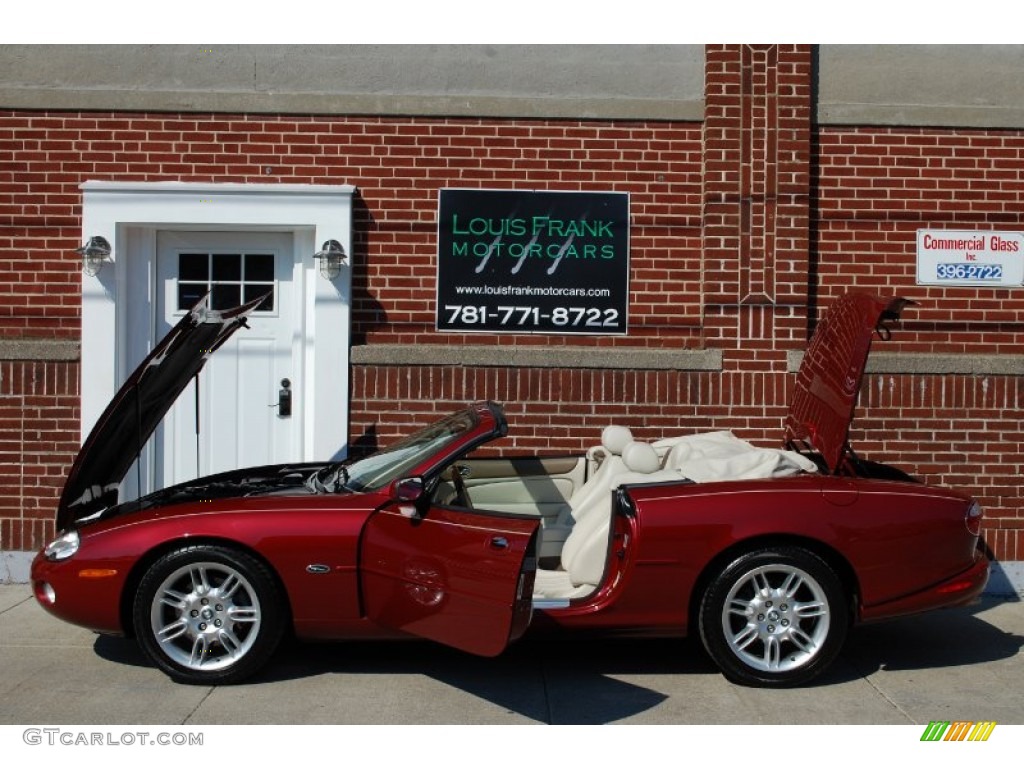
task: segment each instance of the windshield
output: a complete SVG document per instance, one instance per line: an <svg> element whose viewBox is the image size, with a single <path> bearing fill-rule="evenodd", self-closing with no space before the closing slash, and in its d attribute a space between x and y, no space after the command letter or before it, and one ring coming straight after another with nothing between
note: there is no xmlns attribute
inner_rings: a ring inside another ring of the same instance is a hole
<svg viewBox="0 0 1024 768"><path fill-rule="evenodd" d="M399 478L424 462L476 426L477 420L472 411L463 411L449 416L398 442L367 457L349 464L333 464L320 470L310 478L309 483L320 492L335 492L341 490L362 492L379 490L394 480Z"/></svg>

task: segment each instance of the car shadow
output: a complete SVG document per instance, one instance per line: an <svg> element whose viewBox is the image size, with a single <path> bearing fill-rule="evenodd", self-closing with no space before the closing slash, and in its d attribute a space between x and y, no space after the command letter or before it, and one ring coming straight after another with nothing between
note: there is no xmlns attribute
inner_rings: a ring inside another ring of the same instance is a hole
<svg viewBox="0 0 1024 768"><path fill-rule="evenodd" d="M282 650L271 665L250 682L260 684L325 674L338 675L380 676L382 686L395 676L424 676L535 722L585 725L618 722L655 708L669 698L665 693L615 677L620 675L717 674L698 647L685 640L631 640L596 638L584 640L544 639L531 638L516 643L495 659L478 657L432 643L416 640L391 642L294 643Z"/></svg>
<svg viewBox="0 0 1024 768"><path fill-rule="evenodd" d="M843 654L857 669L860 674L867 675L880 670L896 671L968 666L1015 657L1024 645L1024 637L998 628L986 621L983 613L1001 601L987 599L972 606L942 610L861 626L851 633Z"/></svg>
<svg viewBox="0 0 1024 768"><path fill-rule="evenodd" d="M287 640L269 665L246 684L262 685L327 675L379 676L384 686L395 676L423 675L536 722L585 725L618 722L654 708L669 698L667 694L620 678L677 675L689 678L720 675L696 639L640 639L561 634L527 636L497 658L481 658L429 642L414 640L389 642L363 641L312 643ZM999 629L986 621L983 612L994 604L988 601L977 606L945 610L854 628L838 661L809 687L824 687L855 681L883 670L932 669L985 663L1015 656L1024 644L1024 637ZM121 665L149 666L134 641L100 635L93 645L98 656Z"/></svg>
<svg viewBox="0 0 1024 768"><path fill-rule="evenodd" d="M122 637L103 635L97 635L93 645L94 651L98 657L111 662L128 666L143 667L152 666L142 653L137 643L133 640Z"/></svg>

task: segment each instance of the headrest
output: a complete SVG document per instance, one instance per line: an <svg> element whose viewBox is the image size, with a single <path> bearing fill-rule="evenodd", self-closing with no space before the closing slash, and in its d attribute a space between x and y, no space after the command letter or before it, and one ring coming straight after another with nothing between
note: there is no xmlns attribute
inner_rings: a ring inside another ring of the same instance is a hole
<svg viewBox="0 0 1024 768"><path fill-rule="evenodd" d="M603 446L611 455L621 455L626 446L633 440L632 433L628 428L614 425L610 425L603 430L601 440Z"/></svg>
<svg viewBox="0 0 1024 768"><path fill-rule="evenodd" d="M658 471L661 467L660 460L656 451L652 445L635 441L628 444L623 451L622 456L623 462L628 470L639 473L648 474Z"/></svg>

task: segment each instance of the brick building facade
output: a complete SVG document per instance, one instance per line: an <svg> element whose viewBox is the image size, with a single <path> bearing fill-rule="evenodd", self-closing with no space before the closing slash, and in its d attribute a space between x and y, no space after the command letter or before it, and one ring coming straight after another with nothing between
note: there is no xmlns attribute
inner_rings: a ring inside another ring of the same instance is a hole
<svg viewBox="0 0 1024 768"><path fill-rule="evenodd" d="M682 432L728 429L759 444L778 446L796 364L823 307L851 287L915 300L889 342L875 347L851 438L859 453L976 495L987 509L985 539L1012 582L1024 558L1024 518L1020 474L1024 453L1024 288L924 287L915 281L915 236L919 228L1024 231L1024 121L997 119L953 125L925 117L917 123L829 116L827 75L843 64L813 46L723 45L700 50L701 108L699 116L600 117L391 113L359 111L90 108L20 103L0 88L0 546L10 578L24 572L23 552L37 550L53 533L53 513L66 471L79 446L82 392L91 384L82 374L82 276L74 249L83 242L82 183L98 181L353 185L350 381L337 406L349 408L348 442L358 450L379 445L471 399L503 401L512 427L504 451L581 452L610 421L630 425L641 440ZM629 192L630 198L630 328L626 336L455 334L434 330L438 191L455 188Z"/></svg>

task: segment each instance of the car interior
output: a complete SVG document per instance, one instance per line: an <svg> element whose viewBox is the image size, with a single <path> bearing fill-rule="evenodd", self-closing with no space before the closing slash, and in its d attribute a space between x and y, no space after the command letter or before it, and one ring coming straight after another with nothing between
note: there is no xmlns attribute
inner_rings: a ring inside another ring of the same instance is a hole
<svg viewBox="0 0 1024 768"><path fill-rule="evenodd" d="M613 491L622 485L670 482L694 482L781 477L820 470L815 462L797 452L756 447L726 431L681 436L648 443L634 440L630 428L613 424L602 431L600 445L592 447L585 456L545 458L467 458L451 464L434 493L434 502L440 505L533 515L542 519L539 564L534 591L534 600L567 601L584 598L596 591L605 571L613 509Z"/></svg>

